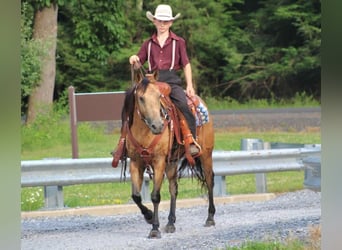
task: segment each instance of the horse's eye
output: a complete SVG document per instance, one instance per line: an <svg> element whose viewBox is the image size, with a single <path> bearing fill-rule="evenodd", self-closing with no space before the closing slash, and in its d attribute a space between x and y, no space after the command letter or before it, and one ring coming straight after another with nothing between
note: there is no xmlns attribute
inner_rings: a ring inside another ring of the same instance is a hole
<svg viewBox="0 0 342 250"><path fill-rule="evenodd" d="M144 103L144 97L143 96L139 96L139 101L143 103Z"/></svg>

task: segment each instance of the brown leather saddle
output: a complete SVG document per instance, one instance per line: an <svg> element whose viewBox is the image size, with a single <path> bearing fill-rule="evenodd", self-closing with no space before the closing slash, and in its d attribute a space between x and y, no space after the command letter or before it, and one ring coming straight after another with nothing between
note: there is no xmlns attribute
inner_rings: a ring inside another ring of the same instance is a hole
<svg viewBox="0 0 342 250"><path fill-rule="evenodd" d="M162 82L155 82L155 83L158 87L162 95L161 102L164 108L164 109L168 111L168 115L172 121L173 125L173 127L174 135L178 143L179 144L183 144L182 139L180 127L180 118L178 114L177 109L173 103L170 98L171 87L166 83ZM195 117L196 117L197 113L196 108L198 105L200 101L197 96L193 96L191 97L187 95L186 95L189 108Z"/></svg>

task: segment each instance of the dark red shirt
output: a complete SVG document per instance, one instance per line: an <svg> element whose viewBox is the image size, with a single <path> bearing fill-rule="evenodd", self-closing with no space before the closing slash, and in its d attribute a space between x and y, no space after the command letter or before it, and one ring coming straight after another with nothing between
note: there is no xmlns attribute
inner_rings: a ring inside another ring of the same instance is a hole
<svg viewBox="0 0 342 250"><path fill-rule="evenodd" d="M189 63L189 60L186 49L186 43L183 38L178 36L174 33L170 31L169 37L166 40L163 47L161 48L157 39L156 33L153 34L150 39L146 40L142 45L137 55L139 58L142 65L147 61L148 55L148 45L151 40L151 48L150 57L151 69L152 71L159 70L163 70L170 69L172 61L172 40L176 40L175 55L175 60L173 69L177 70L181 69Z"/></svg>

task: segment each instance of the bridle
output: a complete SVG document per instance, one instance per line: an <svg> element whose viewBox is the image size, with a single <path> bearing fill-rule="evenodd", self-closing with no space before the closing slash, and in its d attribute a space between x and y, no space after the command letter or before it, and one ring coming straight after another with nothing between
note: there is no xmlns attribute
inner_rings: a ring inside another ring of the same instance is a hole
<svg viewBox="0 0 342 250"><path fill-rule="evenodd" d="M160 134L154 135L154 137L151 143L147 147L143 147L135 138L132 133L129 126L129 122L125 122L125 129L127 132L127 136L130 141L134 146L136 150L139 154L142 159L143 159L146 169L147 173L151 176L149 177L152 178L153 172L152 168L152 164L153 152L155 147L158 143L171 120L168 114L167 109L163 104L163 102L161 102L161 108L160 113L163 120L163 126L162 130ZM135 101L135 110L140 118L146 125L147 126L148 125L147 120L141 113L138 106L137 101ZM136 100L137 90L138 84L134 83L134 71L133 66L131 67L132 73L132 84L135 84L134 87L134 94ZM144 69L140 66L140 74L143 74Z"/></svg>
<svg viewBox="0 0 342 250"><path fill-rule="evenodd" d="M167 111L167 107L165 106L164 102L161 101L160 114L163 121L169 121L170 118ZM148 124L147 120L141 113L137 103L135 103L135 109L137 113L141 120L143 120L146 125L148 126ZM135 99L137 99L137 86L135 86L134 93ZM161 99L165 98L164 97L163 93L162 95L161 93Z"/></svg>

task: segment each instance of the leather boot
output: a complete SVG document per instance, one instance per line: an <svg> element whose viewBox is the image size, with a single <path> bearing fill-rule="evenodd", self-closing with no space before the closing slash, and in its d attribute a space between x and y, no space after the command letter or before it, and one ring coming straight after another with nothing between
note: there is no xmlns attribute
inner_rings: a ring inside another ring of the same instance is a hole
<svg viewBox="0 0 342 250"><path fill-rule="evenodd" d="M115 151L111 153L113 157L112 163L112 167L115 168L117 167L120 160L121 160L124 153L125 143L125 138L123 137L122 136L119 140L117 147Z"/></svg>
<svg viewBox="0 0 342 250"><path fill-rule="evenodd" d="M113 157L112 163L112 167L115 168L118 166L119 161L123 159L126 154L126 142L127 126L127 122L124 122L121 128L121 135L115 151L114 151L111 153Z"/></svg>
<svg viewBox="0 0 342 250"><path fill-rule="evenodd" d="M187 158L190 163L190 161L194 162L193 157L198 157L201 153L201 148L199 144L197 143L193 137L191 132L185 120L186 119L180 119L180 128L183 136L183 140L185 149L185 153ZM191 160L188 159L191 158Z"/></svg>

